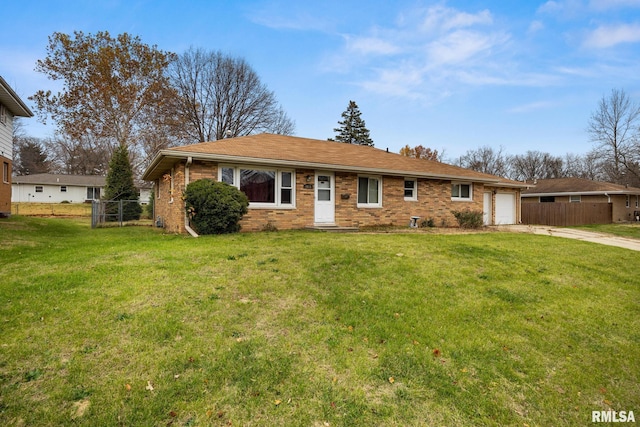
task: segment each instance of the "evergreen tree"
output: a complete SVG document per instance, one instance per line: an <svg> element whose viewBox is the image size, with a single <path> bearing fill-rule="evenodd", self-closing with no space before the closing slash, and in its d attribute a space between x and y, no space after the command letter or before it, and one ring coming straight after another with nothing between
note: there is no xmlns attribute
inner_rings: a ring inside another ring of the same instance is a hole
<svg viewBox="0 0 640 427"><path fill-rule="evenodd" d="M336 134L335 141L346 143L370 146L374 146L373 140L370 137L370 132L366 127L364 120L361 117L361 113L358 106L354 101L350 101L347 110L341 114L344 121L340 121L337 123L341 126L333 130L338 133Z"/></svg>
<svg viewBox="0 0 640 427"><path fill-rule="evenodd" d="M142 208L139 202L139 196L133 180L133 173L128 151L126 145L119 145L115 150L109 165L109 170L106 179L106 183L104 197L107 200L125 200L129 202L123 202L123 221L132 220L138 220L142 212ZM117 213L117 206L112 203L107 206L107 214L112 215ZM107 218L113 220L117 220L118 218L111 216Z"/></svg>

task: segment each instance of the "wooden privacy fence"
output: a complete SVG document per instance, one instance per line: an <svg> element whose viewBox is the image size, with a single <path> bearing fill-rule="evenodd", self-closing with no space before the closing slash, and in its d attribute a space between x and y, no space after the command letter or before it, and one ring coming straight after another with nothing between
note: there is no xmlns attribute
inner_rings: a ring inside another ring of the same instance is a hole
<svg viewBox="0 0 640 427"><path fill-rule="evenodd" d="M571 226L593 224L605 224L612 223L612 203L522 203L521 208L521 215L523 224L532 224L558 226Z"/></svg>

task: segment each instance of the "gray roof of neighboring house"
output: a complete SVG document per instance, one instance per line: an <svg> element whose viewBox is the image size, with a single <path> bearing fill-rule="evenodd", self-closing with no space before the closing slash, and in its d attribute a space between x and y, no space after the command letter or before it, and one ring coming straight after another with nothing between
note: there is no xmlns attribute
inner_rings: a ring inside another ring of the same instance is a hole
<svg viewBox="0 0 640 427"><path fill-rule="evenodd" d="M640 188L630 187L623 185L578 178L559 178L555 179L543 179L535 181L534 187L522 191L522 197L536 197L542 195L567 195L610 194L627 194L640 195Z"/></svg>
<svg viewBox="0 0 640 427"><path fill-rule="evenodd" d="M51 174L35 174L31 175L12 176L12 184L27 184L50 185L86 186L89 187L104 187L106 183L106 179L104 176L86 175L73 175Z"/></svg>
<svg viewBox="0 0 640 427"><path fill-rule="evenodd" d="M0 75L0 103L6 106L7 110L8 108L14 116L25 117L33 117L34 114L31 111L4 79Z"/></svg>

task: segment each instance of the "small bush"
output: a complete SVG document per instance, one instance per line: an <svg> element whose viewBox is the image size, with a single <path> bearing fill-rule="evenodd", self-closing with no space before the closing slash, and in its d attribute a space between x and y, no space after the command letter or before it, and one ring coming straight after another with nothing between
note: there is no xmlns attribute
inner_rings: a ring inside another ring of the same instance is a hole
<svg viewBox="0 0 640 427"><path fill-rule="evenodd" d="M186 188L184 193L185 207L191 220L191 225L198 234L223 234L236 232L240 230L239 222L243 215L247 213L249 203L246 195L236 188L228 184L207 179L202 179L190 183Z"/></svg>
<svg viewBox="0 0 640 427"><path fill-rule="evenodd" d="M478 211L467 210L463 211L452 211L452 213L456 219L458 223L461 228L473 228L471 229L481 228L483 225L483 211Z"/></svg>
<svg viewBox="0 0 640 427"><path fill-rule="evenodd" d="M424 220L420 222L421 227L427 227L431 228L435 227L435 222L432 217Z"/></svg>
<svg viewBox="0 0 640 427"><path fill-rule="evenodd" d="M269 221L262 227L262 231L265 232L277 232L278 230L277 226L270 221Z"/></svg>

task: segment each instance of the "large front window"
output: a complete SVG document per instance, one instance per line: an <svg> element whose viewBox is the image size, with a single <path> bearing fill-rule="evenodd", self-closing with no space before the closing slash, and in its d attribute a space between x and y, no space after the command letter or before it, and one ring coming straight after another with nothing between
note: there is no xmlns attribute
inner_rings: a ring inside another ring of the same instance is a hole
<svg viewBox="0 0 640 427"><path fill-rule="evenodd" d="M276 171L245 169L240 169L240 190L246 194L250 202L255 203L275 203Z"/></svg>
<svg viewBox="0 0 640 427"><path fill-rule="evenodd" d="M382 193L381 178L377 177L362 177L358 177L358 207L381 207L381 197Z"/></svg>
<svg viewBox="0 0 640 427"><path fill-rule="evenodd" d="M263 169L244 167L224 166L219 169L219 180L240 189L248 198L251 206L256 207L265 206L276 206L291 207L294 203L294 184L295 180L293 172L275 169Z"/></svg>

